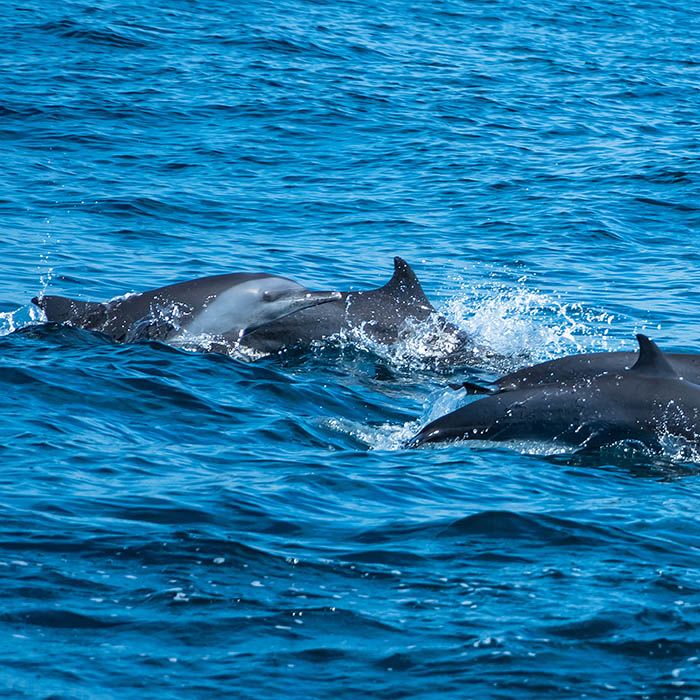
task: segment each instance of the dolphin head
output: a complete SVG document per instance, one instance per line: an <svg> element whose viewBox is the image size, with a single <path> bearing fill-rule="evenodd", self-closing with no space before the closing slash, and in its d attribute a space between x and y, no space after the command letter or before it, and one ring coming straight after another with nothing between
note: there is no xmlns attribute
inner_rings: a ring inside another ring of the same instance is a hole
<svg viewBox="0 0 700 700"><path fill-rule="evenodd" d="M225 288L217 290L208 297L207 301L191 316L172 339L178 340L184 337L190 338L204 335L223 337L235 341L267 324L306 308L341 299L343 294L333 291L312 292L295 282L286 278L266 275L248 275Z"/></svg>
<svg viewBox="0 0 700 700"><path fill-rule="evenodd" d="M333 301L341 300L343 295L337 291L311 291L292 281L284 278L267 278L260 281L262 283L253 292L257 299L247 324L241 331L241 336L251 332L270 322L283 318L301 310Z"/></svg>

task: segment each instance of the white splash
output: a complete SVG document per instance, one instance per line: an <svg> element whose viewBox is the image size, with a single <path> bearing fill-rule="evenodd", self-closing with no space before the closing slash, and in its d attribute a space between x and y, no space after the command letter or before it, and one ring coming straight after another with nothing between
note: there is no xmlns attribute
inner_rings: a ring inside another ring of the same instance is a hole
<svg viewBox="0 0 700 700"><path fill-rule="evenodd" d="M556 296L525 287L525 278L521 278L515 286L501 284L495 281L463 287L460 294L448 300L440 311L446 318L468 334L479 344L488 348L495 354L513 358L510 367L539 362L567 354L595 350L606 351L619 344L609 336L612 325L617 319L613 314L604 310L588 308L579 303L565 302Z"/></svg>
<svg viewBox="0 0 700 700"><path fill-rule="evenodd" d="M39 324L47 321L44 311L30 303L11 312L0 312L0 336L7 335L25 327Z"/></svg>
<svg viewBox="0 0 700 700"><path fill-rule="evenodd" d="M387 423L376 425L369 425L343 418L332 418L325 421L325 425L329 429L351 437L367 445L370 449L377 450L397 451L403 448L405 443L418 432L422 421L411 421L401 425Z"/></svg>
<svg viewBox="0 0 700 700"><path fill-rule="evenodd" d="M437 313L426 321L407 320L399 332L399 341L388 346L372 338L372 323L368 322L361 327L345 330L332 340L342 347L352 347L373 353L400 371L422 371L468 364L500 374L528 365L568 354L594 350L604 351L618 348L622 344L609 334L617 317L604 310L589 308L581 304L564 302L558 298L526 287L522 278L517 285L508 286L492 280L474 285L462 285L461 291L443 304ZM463 344L454 327L470 338L470 344L474 349L472 361L467 353L459 355Z"/></svg>

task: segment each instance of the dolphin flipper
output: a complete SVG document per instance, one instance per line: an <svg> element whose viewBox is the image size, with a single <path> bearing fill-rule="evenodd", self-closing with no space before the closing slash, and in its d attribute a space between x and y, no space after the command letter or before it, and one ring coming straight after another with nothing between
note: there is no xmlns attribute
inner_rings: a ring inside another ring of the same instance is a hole
<svg viewBox="0 0 700 700"><path fill-rule="evenodd" d="M450 388L456 391L465 390L467 395L487 395L499 393L499 389L489 387L475 383L465 381L458 384L449 384Z"/></svg>

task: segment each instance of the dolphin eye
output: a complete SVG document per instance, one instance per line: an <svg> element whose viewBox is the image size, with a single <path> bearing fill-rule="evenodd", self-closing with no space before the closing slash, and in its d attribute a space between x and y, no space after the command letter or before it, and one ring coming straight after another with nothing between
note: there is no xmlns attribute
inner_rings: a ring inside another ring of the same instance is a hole
<svg viewBox="0 0 700 700"><path fill-rule="evenodd" d="M274 302L279 300L284 297L288 290L280 289L269 289L262 292L262 300L265 302Z"/></svg>

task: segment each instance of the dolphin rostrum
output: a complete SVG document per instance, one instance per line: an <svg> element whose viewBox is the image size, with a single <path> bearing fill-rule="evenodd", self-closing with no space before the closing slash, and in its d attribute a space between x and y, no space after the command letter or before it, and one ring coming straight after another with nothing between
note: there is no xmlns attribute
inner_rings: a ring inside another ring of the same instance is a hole
<svg viewBox="0 0 700 700"><path fill-rule="evenodd" d="M700 386L680 377L672 363L651 340L641 334L637 336L639 347L637 362L631 368L600 375L515 389L479 399L431 422L406 444L410 448L426 443L469 439L502 441L529 439L592 448L625 440L633 440L658 448L659 438L665 434L683 438L697 444L700 435Z"/></svg>

